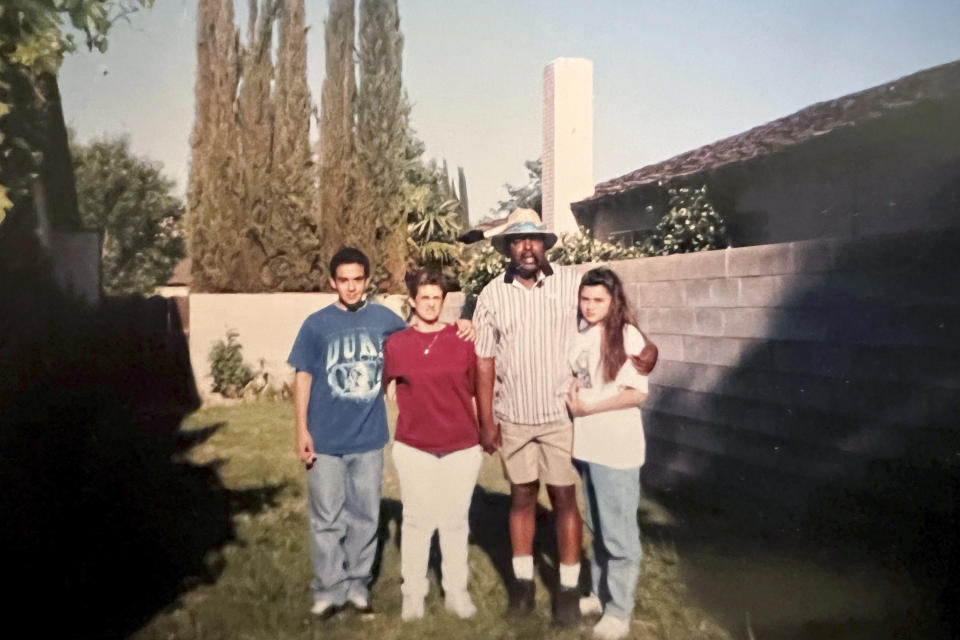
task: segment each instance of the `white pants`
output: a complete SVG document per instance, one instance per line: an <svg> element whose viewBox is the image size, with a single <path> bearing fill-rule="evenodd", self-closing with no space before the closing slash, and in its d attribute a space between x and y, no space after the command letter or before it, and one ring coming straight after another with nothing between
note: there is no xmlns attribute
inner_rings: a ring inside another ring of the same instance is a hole
<svg viewBox="0 0 960 640"><path fill-rule="evenodd" d="M438 457L396 441L392 453L399 478L403 508L401 535L401 573L403 580L401 591L405 597L424 598L429 590L427 571L431 538L434 530L439 530L439 541L442 559L441 566L443 590L448 597L466 592L468 575L468 514L472 495L482 461L482 451L479 445Z"/></svg>

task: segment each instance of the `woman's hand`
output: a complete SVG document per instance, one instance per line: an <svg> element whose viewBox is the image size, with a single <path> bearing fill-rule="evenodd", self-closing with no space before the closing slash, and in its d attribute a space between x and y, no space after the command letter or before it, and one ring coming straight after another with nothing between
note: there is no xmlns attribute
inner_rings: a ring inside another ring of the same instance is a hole
<svg viewBox="0 0 960 640"><path fill-rule="evenodd" d="M590 415L590 410L589 405L581 400L579 394L580 388L580 384L579 380L574 380L567 392L565 400L568 407L571 413L574 417L581 417Z"/></svg>
<svg viewBox="0 0 960 640"><path fill-rule="evenodd" d="M488 454L494 454L501 448L502 442L501 425L495 422L493 425L485 426L481 424L479 431L479 438L482 449Z"/></svg>

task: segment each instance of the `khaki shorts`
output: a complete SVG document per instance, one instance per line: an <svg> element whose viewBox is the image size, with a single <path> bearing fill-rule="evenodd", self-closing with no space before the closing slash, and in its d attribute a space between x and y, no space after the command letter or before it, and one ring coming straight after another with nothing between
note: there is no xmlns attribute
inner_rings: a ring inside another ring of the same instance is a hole
<svg viewBox="0 0 960 640"><path fill-rule="evenodd" d="M539 480L551 486L567 486L575 484L578 476L571 459L573 432L573 425L568 419L563 418L552 422L537 425L517 424L504 421L500 421L502 444L500 451L505 475L512 484L524 484Z"/></svg>

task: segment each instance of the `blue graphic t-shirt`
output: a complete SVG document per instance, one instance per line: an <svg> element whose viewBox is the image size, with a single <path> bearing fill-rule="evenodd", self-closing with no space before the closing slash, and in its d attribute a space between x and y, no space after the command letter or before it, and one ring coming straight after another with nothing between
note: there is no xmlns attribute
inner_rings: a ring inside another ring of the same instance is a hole
<svg viewBox="0 0 960 640"><path fill-rule="evenodd" d="M329 454L358 453L382 448L388 442L388 430L381 386L383 362L383 344L387 336L406 327L399 316L384 306L368 303L357 312L348 312L332 304L310 315L302 325L287 361L295 370L308 372L312 377L307 419L309 432L314 440L315 452Z"/></svg>

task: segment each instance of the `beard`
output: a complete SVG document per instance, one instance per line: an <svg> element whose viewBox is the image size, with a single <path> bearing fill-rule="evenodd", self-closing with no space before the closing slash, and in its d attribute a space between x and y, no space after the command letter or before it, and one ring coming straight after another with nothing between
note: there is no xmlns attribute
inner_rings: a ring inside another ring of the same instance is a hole
<svg viewBox="0 0 960 640"><path fill-rule="evenodd" d="M533 265L522 265L514 264L513 269L515 274L524 279L534 279L540 268L539 261Z"/></svg>
<svg viewBox="0 0 960 640"><path fill-rule="evenodd" d="M517 276L524 279L532 279L536 278L538 272L543 271L545 275L550 275L552 271L549 266L549 264L544 256L535 257L535 262L532 264L519 264L515 261L511 259L510 270Z"/></svg>

